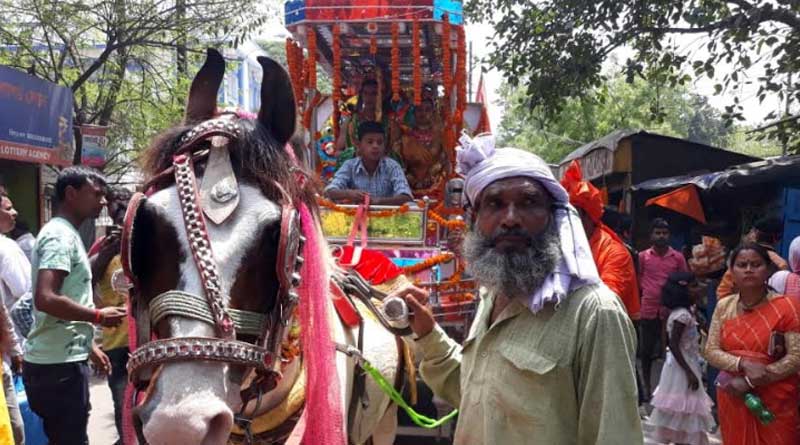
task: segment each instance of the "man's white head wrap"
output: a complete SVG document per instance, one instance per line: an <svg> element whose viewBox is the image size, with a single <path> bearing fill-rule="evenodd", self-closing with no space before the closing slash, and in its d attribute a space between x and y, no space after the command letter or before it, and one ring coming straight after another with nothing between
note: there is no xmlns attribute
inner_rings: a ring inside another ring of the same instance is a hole
<svg viewBox="0 0 800 445"><path fill-rule="evenodd" d="M569 293L578 288L600 282L598 274L583 227L577 212L569 203L568 193L554 177L548 165L535 154L514 148L495 149L492 135L479 135L473 139L465 134L460 139L460 145L457 149L457 171L465 177L464 194L467 204L474 206L482 191L491 184L499 180L515 177L528 177L538 181L550 194L554 201L554 222L560 241L562 257L552 274L546 278L542 286L530 296L527 303L530 310L535 313L542 309L546 303L559 304Z"/></svg>

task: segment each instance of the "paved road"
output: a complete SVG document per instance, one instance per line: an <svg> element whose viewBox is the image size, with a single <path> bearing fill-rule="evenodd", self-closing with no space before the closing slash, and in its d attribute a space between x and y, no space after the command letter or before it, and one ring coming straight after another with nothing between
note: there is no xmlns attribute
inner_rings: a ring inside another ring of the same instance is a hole
<svg viewBox="0 0 800 445"><path fill-rule="evenodd" d="M113 403L110 392L105 379L97 378L93 378L90 383L90 392L92 408L89 421L88 432L90 441L90 445L112 445L117 439L117 435L114 423L114 416Z"/></svg>
<svg viewBox="0 0 800 445"><path fill-rule="evenodd" d="M97 378L93 378L90 384L92 410L89 422L89 436L91 445L111 445L116 441L117 437L116 430L114 425L113 406L111 395L105 380ZM653 427L645 419L643 426L645 433L645 445L655 445L660 443L652 439ZM709 435L710 445L719 445L722 443L717 435ZM416 437L415 444L427 443ZM400 443L410 443L401 441Z"/></svg>

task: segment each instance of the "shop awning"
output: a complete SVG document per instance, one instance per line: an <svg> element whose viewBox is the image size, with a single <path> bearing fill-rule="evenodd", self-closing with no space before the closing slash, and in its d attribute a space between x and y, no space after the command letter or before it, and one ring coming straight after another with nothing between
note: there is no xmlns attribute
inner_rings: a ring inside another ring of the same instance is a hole
<svg viewBox="0 0 800 445"><path fill-rule="evenodd" d="M761 161L738 165L722 171L652 179L632 186L632 190L656 191L670 189L685 186L690 184L695 185L698 189L715 192L756 185L766 183L800 181L800 155L771 158Z"/></svg>

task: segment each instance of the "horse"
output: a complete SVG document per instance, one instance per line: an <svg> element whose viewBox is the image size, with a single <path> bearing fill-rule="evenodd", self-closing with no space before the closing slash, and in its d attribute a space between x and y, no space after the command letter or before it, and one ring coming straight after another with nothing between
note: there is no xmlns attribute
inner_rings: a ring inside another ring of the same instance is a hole
<svg viewBox="0 0 800 445"><path fill-rule="evenodd" d="M296 161L286 145L295 131L296 107L289 76L277 62L264 56L257 59L263 70L261 104L257 117L220 111L215 100L224 75L225 61L220 53L209 48L205 62L191 83L183 123L157 136L145 153L146 195L138 195L129 203L122 240L123 268L133 283L129 309L136 332L131 335L132 351L128 365L132 388L126 422L141 444L161 445L182 444L221 445L228 443L274 444L293 443L320 444L326 442L307 439L325 416L334 415L330 422L350 444L392 444L395 436L397 407L372 380L365 380L353 355L337 354L333 348L360 346L364 356L390 379L399 379L402 354L398 339L370 316L361 316L359 325L347 324L334 308L337 286L330 279L338 270L321 233L313 179ZM333 369L320 369L327 353ZM340 412L325 412L325 406L341 407ZM331 444L344 443L333 432ZM303 317L316 306L318 313Z"/></svg>

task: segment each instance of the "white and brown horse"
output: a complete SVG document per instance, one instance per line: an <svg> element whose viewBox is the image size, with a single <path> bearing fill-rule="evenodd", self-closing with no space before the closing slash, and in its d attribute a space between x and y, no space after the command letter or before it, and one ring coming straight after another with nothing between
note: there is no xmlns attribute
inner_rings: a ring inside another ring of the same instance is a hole
<svg viewBox="0 0 800 445"><path fill-rule="evenodd" d="M209 49L206 61L192 83L183 124L158 137L146 154L145 170L149 177L147 198L135 200L127 212L122 258L135 285L131 298L131 312L135 319L139 350L131 355L131 379L137 390L129 418L141 443L153 445L251 443L258 444L284 443L303 409L305 396L327 388L306 386L306 359L291 354L296 333L290 327L297 322L295 282L292 272L306 273L296 243L298 219L296 208L309 208L313 219L301 222L321 239L316 212L314 182L305 179L285 147L295 129L295 103L288 74L272 59L258 58L263 70L260 111L256 119L218 112L215 99L226 67L221 54ZM365 397L354 397L355 360L343 354L335 354L335 373L341 391L336 396L344 409L340 421L351 443L392 444L396 427L396 408L372 381L366 380ZM369 317L364 317L363 351L366 357L391 379L396 377L399 360L396 338ZM327 295L323 296L335 343L355 345L359 332L340 321ZM311 252L306 244L305 255L323 259L326 277L335 271L327 246L322 242ZM318 334L312 326L300 326L308 343Z"/></svg>

